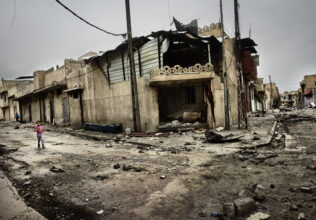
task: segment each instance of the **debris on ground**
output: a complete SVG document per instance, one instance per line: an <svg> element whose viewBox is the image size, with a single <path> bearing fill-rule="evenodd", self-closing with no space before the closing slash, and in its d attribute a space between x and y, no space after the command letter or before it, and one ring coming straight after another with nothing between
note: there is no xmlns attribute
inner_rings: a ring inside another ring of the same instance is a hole
<svg viewBox="0 0 316 220"><path fill-rule="evenodd" d="M116 163L118 164L116 164L112 167L115 169L119 169L120 168L120 164Z"/></svg>
<svg viewBox="0 0 316 220"><path fill-rule="evenodd" d="M219 127L214 130L218 131L223 131L224 129L224 127Z"/></svg>
<svg viewBox="0 0 316 220"><path fill-rule="evenodd" d="M167 132L133 132L129 133L129 136L132 137L168 137L169 135L169 133Z"/></svg>
<svg viewBox="0 0 316 220"><path fill-rule="evenodd" d="M101 180L109 179L109 176L105 174L106 175L99 174L99 175L92 177L94 179L98 181Z"/></svg>
<svg viewBox="0 0 316 220"><path fill-rule="evenodd" d="M232 134L231 134L224 136L223 136L212 131L208 131L206 132L205 133L205 137L207 142L214 143L220 143L231 142L235 142L240 141L240 138L244 136L236 136Z"/></svg>
<svg viewBox="0 0 316 220"><path fill-rule="evenodd" d="M231 203L224 203L223 206L223 211L225 216L229 218L231 218L235 216L236 212L234 203L230 202Z"/></svg>
<svg viewBox="0 0 316 220"><path fill-rule="evenodd" d="M51 172L60 173L66 172L62 169L54 166L49 169Z"/></svg>
<svg viewBox="0 0 316 220"><path fill-rule="evenodd" d="M222 213L218 212L211 212L211 214L210 215L214 217L221 217L224 215Z"/></svg>
<svg viewBox="0 0 316 220"><path fill-rule="evenodd" d="M104 213L104 210L100 210L95 213L99 215L100 215Z"/></svg>
<svg viewBox="0 0 316 220"><path fill-rule="evenodd" d="M247 197L243 198L235 199L234 204L236 208L236 214L240 216L245 214L250 213L256 209L256 205L255 201L251 198L250 197Z"/></svg>
<svg viewBox="0 0 316 220"><path fill-rule="evenodd" d="M259 184L257 184L255 188L254 195L254 199L259 202L263 202L266 198L266 188L263 186Z"/></svg>
<svg viewBox="0 0 316 220"><path fill-rule="evenodd" d="M305 214L303 213L299 213L298 218L298 220L305 220Z"/></svg>
<svg viewBox="0 0 316 220"><path fill-rule="evenodd" d="M251 215L246 219L249 220L266 220L270 218L270 215L265 213L259 212L256 213Z"/></svg>

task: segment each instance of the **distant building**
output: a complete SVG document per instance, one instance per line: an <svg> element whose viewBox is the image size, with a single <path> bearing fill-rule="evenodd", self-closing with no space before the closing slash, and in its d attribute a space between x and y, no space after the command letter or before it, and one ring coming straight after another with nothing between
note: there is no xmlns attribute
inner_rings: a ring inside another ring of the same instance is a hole
<svg viewBox="0 0 316 220"><path fill-rule="evenodd" d="M284 93L280 94L280 97L281 105L288 107L300 107L300 98L299 94L300 94L298 90L294 91L289 91L291 92L285 91Z"/></svg>
<svg viewBox="0 0 316 220"><path fill-rule="evenodd" d="M280 103L280 99L279 90L275 83L273 82L272 84L268 83L264 84L265 93L265 97L264 101L265 105L265 110L269 110L274 109L279 107Z"/></svg>
<svg viewBox="0 0 316 220"><path fill-rule="evenodd" d="M316 74L312 75L305 75L303 80L300 82L301 92L301 102L302 106L308 106L310 102L311 103L316 103L316 98L315 94L316 90Z"/></svg>

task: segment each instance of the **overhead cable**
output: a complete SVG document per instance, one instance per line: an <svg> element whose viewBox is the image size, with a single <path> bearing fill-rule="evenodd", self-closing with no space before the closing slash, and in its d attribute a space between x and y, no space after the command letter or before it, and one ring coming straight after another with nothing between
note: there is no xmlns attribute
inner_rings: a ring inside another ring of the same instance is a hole
<svg viewBox="0 0 316 220"><path fill-rule="evenodd" d="M109 31L107 31L89 22L77 14L65 5L58 0L55 0L55 1L71 13L78 18L87 24L101 31L106 33L107 34L114 36L122 36L124 38L126 35L126 33L116 34L118 33L113 33Z"/></svg>

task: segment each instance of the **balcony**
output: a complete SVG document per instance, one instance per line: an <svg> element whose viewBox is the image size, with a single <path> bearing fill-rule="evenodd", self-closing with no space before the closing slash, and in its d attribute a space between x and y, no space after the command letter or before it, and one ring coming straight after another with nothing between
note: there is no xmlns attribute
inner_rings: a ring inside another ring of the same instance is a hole
<svg viewBox="0 0 316 220"><path fill-rule="evenodd" d="M162 68L152 68L150 72L150 85L153 86L168 86L184 84L196 83L211 80L209 79L215 77L215 73L213 70L213 65L209 63L204 64L206 65L196 64L194 66L186 67L181 67L180 65L176 65L173 67L165 66Z"/></svg>

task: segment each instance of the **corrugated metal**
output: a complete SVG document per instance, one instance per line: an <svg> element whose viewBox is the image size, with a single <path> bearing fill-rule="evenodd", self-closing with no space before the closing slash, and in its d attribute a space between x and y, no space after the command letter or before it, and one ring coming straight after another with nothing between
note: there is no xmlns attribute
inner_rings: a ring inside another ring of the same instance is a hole
<svg viewBox="0 0 316 220"><path fill-rule="evenodd" d="M108 59L110 63L109 74L109 80L111 84L120 82L124 81L124 73L125 71L125 80L130 80L130 71L128 53L126 50L123 55L124 64L124 72L123 70L122 60L122 56L120 51L116 51L108 54ZM142 77L149 77L150 69L154 67L159 67L158 50L158 42L157 38L155 38L148 42L139 48L141 60ZM136 76L140 78L140 69L139 64L138 51L135 51L134 54ZM99 64L106 76L107 76L107 64L106 59L107 58L103 57L98 60ZM162 64L163 55L161 51L161 62Z"/></svg>
<svg viewBox="0 0 316 220"><path fill-rule="evenodd" d="M151 68L160 66L159 65L158 52L158 40L159 39L155 38L154 39L150 41L144 45L140 48L141 57L142 67L142 75L145 77L149 77L149 73ZM161 54L161 61L162 59L162 52Z"/></svg>

